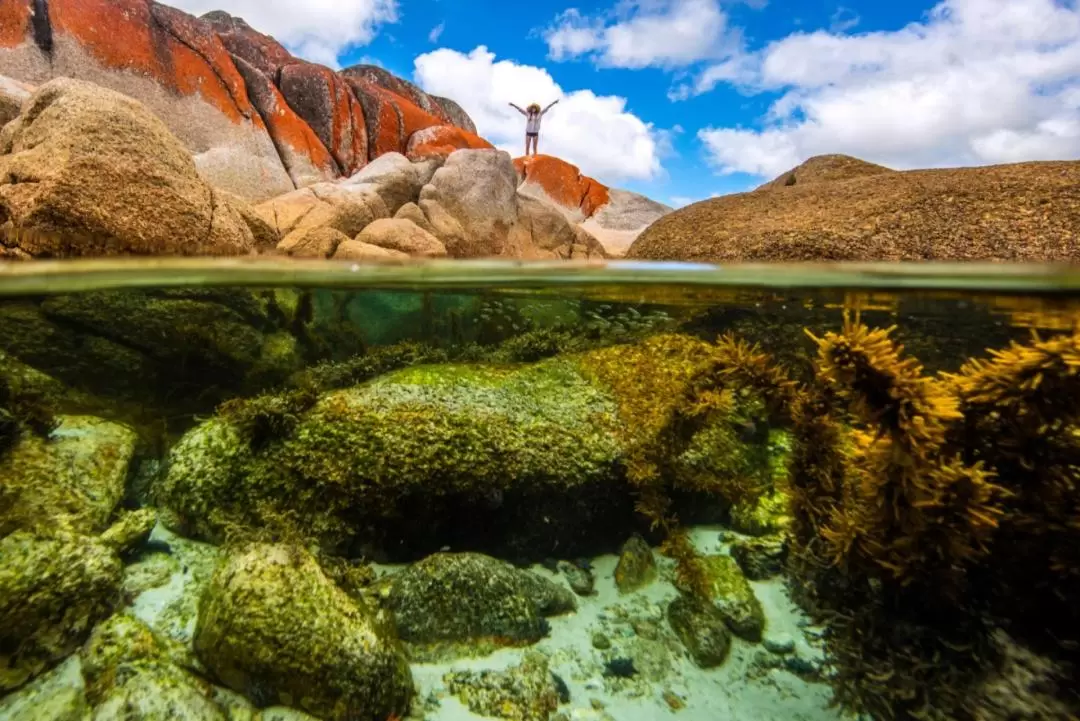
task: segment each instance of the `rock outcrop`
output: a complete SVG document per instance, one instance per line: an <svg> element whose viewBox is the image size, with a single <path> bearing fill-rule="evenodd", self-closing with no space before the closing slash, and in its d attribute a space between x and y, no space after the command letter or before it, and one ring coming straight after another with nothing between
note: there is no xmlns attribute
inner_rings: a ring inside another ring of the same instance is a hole
<svg viewBox="0 0 1080 721"><path fill-rule="evenodd" d="M138 102L119 93L89 83L63 78L44 83L23 105L22 113L0 132L0 240L4 240L0 254L35 257L131 254L197 255L243 255L260 250L242 212L200 177L189 154L162 122Z"/></svg>
<svg viewBox="0 0 1080 721"><path fill-rule="evenodd" d="M544 155L516 158L514 162L520 181L519 192L542 201L557 208L572 222L597 239L606 252L614 257L623 255L640 233L657 219L670 212L671 208L632 192L607 187L595 179L582 175L577 167L558 158Z"/></svg>
<svg viewBox="0 0 1080 721"><path fill-rule="evenodd" d="M414 132L438 126L453 126L459 130L441 133L456 147L491 147L477 135L469 117L452 101L427 95L411 84L372 66L358 66L339 72L295 58L277 41L252 29L243 21L218 10L199 18L151 0L51 0L47 3L0 0L0 74L35 85L63 76L90 81L138 99L163 120L193 156L200 173L216 187L251 200L265 200L300 186L350 175L383 152L406 152ZM439 142L431 152L443 152L448 142Z"/></svg>
<svg viewBox="0 0 1080 721"><path fill-rule="evenodd" d="M635 242L626 256L635 259L717 262L818 261L964 261L1075 262L1080 258L1080 162L1036 162L986 167L896 172L841 155L814 159L755 191L720 197L693 204L655 221Z"/></svg>

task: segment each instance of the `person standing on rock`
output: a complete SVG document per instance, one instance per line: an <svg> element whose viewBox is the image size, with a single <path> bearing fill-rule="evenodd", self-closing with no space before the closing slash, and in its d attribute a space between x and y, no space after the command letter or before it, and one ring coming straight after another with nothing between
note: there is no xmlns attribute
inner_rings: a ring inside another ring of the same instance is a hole
<svg viewBox="0 0 1080 721"><path fill-rule="evenodd" d="M537 154L537 147L540 125L542 116L556 104L560 101L556 100L542 110L539 105L534 103L529 105L527 109L523 109L513 103L509 104L521 113L526 116L525 156L530 155L530 140L533 155Z"/></svg>

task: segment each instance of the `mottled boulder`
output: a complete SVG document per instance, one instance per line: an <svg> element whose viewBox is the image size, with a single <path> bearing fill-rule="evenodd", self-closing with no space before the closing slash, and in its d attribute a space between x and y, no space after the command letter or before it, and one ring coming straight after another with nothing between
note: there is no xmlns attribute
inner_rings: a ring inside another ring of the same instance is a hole
<svg viewBox="0 0 1080 721"><path fill-rule="evenodd" d="M0 128L19 115L22 105L34 93L34 88L28 84L0 75Z"/></svg>
<svg viewBox="0 0 1080 721"><path fill-rule="evenodd" d="M429 233L433 236L438 235L434 226L428 219L423 210L414 202L410 202L401 206L393 216L398 219L408 220Z"/></svg>
<svg viewBox="0 0 1080 721"><path fill-rule="evenodd" d="M436 171L430 183L420 191L421 208L425 199L436 202L459 223L464 232L464 238L440 238L446 244L449 254L455 257L478 257L508 255L510 231L518 221L518 212L515 171L509 154L496 150L462 150L451 154L444 165ZM429 220L438 227L436 220L429 215Z"/></svg>
<svg viewBox="0 0 1080 721"><path fill-rule="evenodd" d="M446 247L434 236L411 221L402 219L388 218L374 221L358 234L355 240L386 249L402 252L414 257L426 257L433 258L447 256Z"/></svg>
<svg viewBox="0 0 1080 721"><path fill-rule="evenodd" d="M515 158L514 165L522 180L518 191L545 201L558 208L568 216L572 222L578 223L593 215L597 210L608 202L608 188L594 179L582 175L578 167L556 157L539 155Z"/></svg>
<svg viewBox="0 0 1080 721"><path fill-rule="evenodd" d="M123 567L113 550L86 536L63 533L48 537L17 530L0 540L0 692L14 689L50 668L78 648L96 623L109 615L119 600Z"/></svg>
<svg viewBox="0 0 1080 721"><path fill-rule="evenodd" d="M385 605L393 611L399 634L403 640L422 647L440 644L459 644L458 650L463 653L473 649L483 652L500 645L524 645L536 642L545 636L548 630L544 617L575 610L576 604L571 590L492 557L476 553L438 553L412 565L391 578L383 595Z"/></svg>
<svg viewBox="0 0 1080 721"><path fill-rule="evenodd" d="M518 252L523 256L535 255L568 259L606 258L607 256L601 244L586 231L571 222L561 213L550 204L519 192L517 200L519 216L516 227L521 229L527 239L527 246Z"/></svg>
<svg viewBox="0 0 1080 721"><path fill-rule="evenodd" d="M408 142L406 154L410 160L422 160L433 157L445 158L455 151L462 149L490 149L494 147L487 141L474 134L451 125L440 125L426 128L413 133Z"/></svg>
<svg viewBox="0 0 1080 721"><path fill-rule="evenodd" d="M747 539L738 541L732 545L731 555L736 560L749 580L764 580L782 573L787 557L788 550L786 540L782 535L773 535L759 538Z"/></svg>
<svg viewBox="0 0 1080 721"><path fill-rule="evenodd" d="M368 163L367 135L363 110L348 84L329 68L311 63L294 62L281 68L278 77L279 87L288 104L311 127L335 160L340 174L349 176Z"/></svg>
<svg viewBox="0 0 1080 721"><path fill-rule="evenodd" d="M0 457L0 498L4 499L0 512L0 536L17 528L60 528L84 534L98 534L106 528L117 505L124 496L125 484L136 441L135 432L126 426L87 416L61 416L59 425L47 439L37 434L23 432L18 443Z"/></svg>
<svg viewBox="0 0 1080 721"><path fill-rule="evenodd" d="M194 157L199 171L211 184L247 198L260 199L286 192L292 185L261 118L252 105L241 76L212 27L176 9L147 0L52 0L41 5L44 12L30 18L31 3L4 3L19 8L19 15L4 23L8 41L0 43L0 73L37 85L59 77L69 77L92 82L142 101L164 123Z"/></svg>
<svg viewBox="0 0 1080 721"><path fill-rule="evenodd" d="M389 72L378 66L360 64L345 69L341 72L346 77L366 82L390 92L402 98L441 121L458 127L473 135L477 132L472 120L457 103L451 100L427 94L414 84Z"/></svg>
<svg viewBox="0 0 1080 721"><path fill-rule="evenodd" d="M729 653L731 642L731 635L724 615L714 606L688 594L681 594L670 602L667 609L667 619L672 629L689 653L695 664L702 668L713 668L723 664Z"/></svg>
<svg viewBox="0 0 1080 721"><path fill-rule="evenodd" d="M457 696L470 711L480 716L513 719L517 721L549 721L561 702L563 693L550 668L548 657L542 654L530 652L516 665L505 670L461 671L452 671L444 675L443 680L449 692Z"/></svg>
<svg viewBox="0 0 1080 721"><path fill-rule="evenodd" d="M334 260L347 260L365 262L396 262L407 261L409 257L407 253L382 247L358 240L345 239L337 248L333 256Z"/></svg>
<svg viewBox="0 0 1080 721"><path fill-rule="evenodd" d="M620 593L629 593L642 589L655 580L657 573L653 551L642 537L635 535L626 542L621 549L614 575L615 583Z"/></svg>
<svg viewBox="0 0 1080 721"><path fill-rule="evenodd" d="M238 212L199 176L187 151L155 116L137 101L98 86L65 78L44 83L24 106L23 113L0 134L0 226L7 225L7 242L34 256L55 257L122 254L239 255L256 251L254 236Z"/></svg>
<svg viewBox="0 0 1080 721"><path fill-rule="evenodd" d="M764 613L760 603L735 560L729 556L709 555L700 560L707 587L707 599L724 618L728 626L735 635L752 642L761 642L765 624ZM679 588L684 592L690 592L689 588Z"/></svg>
<svg viewBox="0 0 1080 721"><path fill-rule="evenodd" d="M344 242L349 241L349 236L333 227L320 226L302 228L289 234L278 246L278 250L290 256L312 258L328 258L334 255L338 247Z"/></svg>
<svg viewBox="0 0 1080 721"><path fill-rule="evenodd" d="M342 187L372 187L384 201L389 215L397 213L401 207L417 200L423 187L428 183L442 162L439 158L414 162L397 152L390 152L381 155L361 170L342 183Z"/></svg>
<svg viewBox="0 0 1080 721"><path fill-rule="evenodd" d="M312 556L300 547L284 545L253 545L233 552L221 562L200 604L193 646L202 663L225 685L255 700L260 705L286 704L331 721L383 721L389 716L405 716L413 692L410 669L395 637L389 615L369 609L362 601L349 597L326 576Z"/></svg>
<svg viewBox="0 0 1080 721"><path fill-rule="evenodd" d="M343 185L322 183L297 190L257 206L255 211L282 236L278 249L286 251L299 244L298 238L314 229L329 228L337 231L350 238L354 237L370 223L376 219L390 217L386 204L372 184Z"/></svg>

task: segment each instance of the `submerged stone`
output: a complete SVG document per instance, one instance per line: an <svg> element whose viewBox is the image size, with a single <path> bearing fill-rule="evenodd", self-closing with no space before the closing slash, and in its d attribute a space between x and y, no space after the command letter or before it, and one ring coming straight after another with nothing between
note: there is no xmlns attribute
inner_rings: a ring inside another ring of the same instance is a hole
<svg viewBox="0 0 1080 721"><path fill-rule="evenodd" d="M729 556L717 555L710 555L702 558L700 562L706 581L707 599L725 619L730 630L741 638L753 642L761 641L765 623L764 613L760 603L735 560ZM690 589L679 589L685 591Z"/></svg>
<svg viewBox="0 0 1080 721"><path fill-rule="evenodd" d="M731 550L732 557L736 560L748 579L753 580L763 580L776 576L783 572L788 550L786 540L783 535L773 535L764 537L740 540L733 544Z"/></svg>
<svg viewBox="0 0 1080 721"><path fill-rule="evenodd" d="M60 424L47 438L31 433L23 433L13 448L0 456L0 487L4 502L0 509L0 533L18 528L60 528L75 532L94 535L105 529L117 505L123 497L128 470L135 448L136 434L127 426L88 416L60 416Z"/></svg>
<svg viewBox="0 0 1080 721"><path fill-rule="evenodd" d="M656 579L657 571L654 556L651 548L640 536L634 535L622 547L617 565L614 573L615 583L620 593L629 593L642 589Z"/></svg>
<svg viewBox="0 0 1080 721"><path fill-rule="evenodd" d="M531 644L543 638L549 631L545 616L569 612L576 608L575 596L570 589L486 555L475 553L437 553L392 576L382 594L386 605L393 611L400 637L410 643L410 650L419 657L425 657L437 651L444 651L449 655L481 653L500 646L515 646Z"/></svg>
<svg viewBox="0 0 1080 721"><path fill-rule="evenodd" d="M66 534L43 538L22 530L0 539L0 690L4 691L16 688L42 673L77 649L97 622L110 614L119 597L123 571L121 562L111 549L90 537Z"/></svg>
<svg viewBox="0 0 1080 721"><path fill-rule="evenodd" d="M547 658L539 653L529 653L518 665L503 671L459 671L446 674L443 679L451 693L457 696L473 713L484 716L511 719L515 721L547 721L559 706L565 684L560 687L560 681L550 670Z"/></svg>
<svg viewBox="0 0 1080 721"><path fill-rule="evenodd" d="M384 721L388 716L405 716L413 691L411 674L388 615L370 609L364 602L349 597L325 575L312 555L298 546L255 544L233 552L221 562L201 601L193 645L200 660L224 685L241 693L260 706L277 704L291 706L331 721Z"/></svg>
<svg viewBox="0 0 1080 721"><path fill-rule="evenodd" d="M789 497L781 490L775 490L770 493L760 496L752 497L734 505L730 513L731 526L734 530L753 536L764 536L784 532L788 527L791 520L789 513Z"/></svg>
<svg viewBox="0 0 1080 721"><path fill-rule="evenodd" d="M729 653L732 633L728 630L726 618L715 606L685 594L681 594L668 605L667 616L670 626L690 654L696 665L702 668L713 668L723 664Z"/></svg>
<svg viewBox="0 0 1080 721"><path fill-rule="evenodd" d="M72 656L55 668L14 692L0 698L0 721L85 721L89 718L90 708L86 695L78 656Z"/></svg>

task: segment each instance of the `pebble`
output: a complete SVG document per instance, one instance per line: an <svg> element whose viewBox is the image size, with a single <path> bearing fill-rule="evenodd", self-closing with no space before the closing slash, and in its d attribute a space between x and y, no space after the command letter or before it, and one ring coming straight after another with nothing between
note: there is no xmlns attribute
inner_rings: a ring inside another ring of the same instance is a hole
<svg viewBox="0 0 1080 721"><path fill-rule="evenodd" d="M590 704L593 709L599 711L605 709L605 704L601 700L594 698L590 699Z"/></svg>
<svg viewBox="0 0 1080 721"><path fill-rule="evenodd" d="M592 633L592 637L591 639L593 647L599 650L605 650L610 648L612 644L609 638L604 634L600 632Z"/></svg>
<svg viewBox="0 0 1080 721"><path fill-rule="evenodd" d="M658 635L658 630L655 624L649 621L637 621L633 623L633 628L636 634L640 637L648 639L655 639Z"/></svg>
<svg viewBox="0 0 1080 721"><path fill-rule="evenodd" d="M784 659L784 665L787 670L801 677L816 677L820 672L820 668L818 664L810 660L796 656L789 656Z"/></svg>
<svg viewBox="0 0 1080 721"><path fill-rule="evenodd" d="M795 649L795 641L789 634L778 634L774 636L766 636L763 641L764 648L772 653L782 655L792 653Z"/></svg>
<svg viewBox="0 0 1080 721"><path fill-rule="evenodd" d="M577 564L564 561L559 561L557 565L558 569L567 580L572 590L579 596L587 596L594 594L594 577L592 571Z"/></svg>

